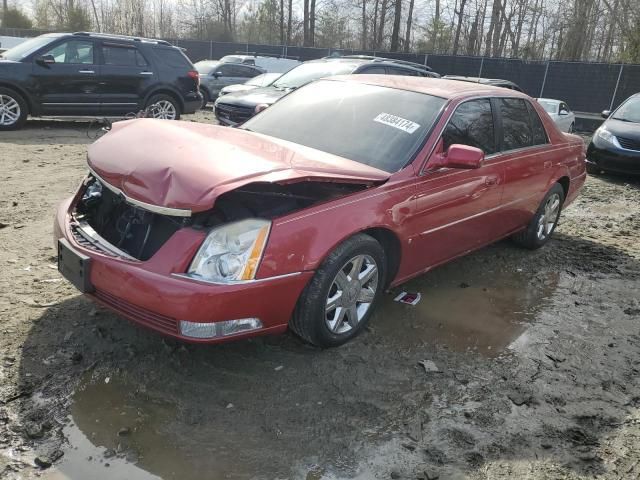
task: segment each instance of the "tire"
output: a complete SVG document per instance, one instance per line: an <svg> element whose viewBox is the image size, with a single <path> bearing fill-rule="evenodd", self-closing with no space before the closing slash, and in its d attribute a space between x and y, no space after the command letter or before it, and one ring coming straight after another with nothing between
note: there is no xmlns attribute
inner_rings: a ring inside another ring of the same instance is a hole
<svg viewBox="0 0 640 480"><path fill-rule="evenodd" d="M203 98L202 103L200 109L205 109L207 105L211 100L209 93L203 88L202 89L201 87L200 92Z"/></svg>
<svg viewBox="0 0 640 480"><path fill-rule="evenodd" d="M541 203L537 211L526 228L512 237L515 242L521 246L530 249L538 249L547 243L555 230L560 216L565 197L564 190L560 184L556 182L547 193Z"/></svg>
<svg viewBox="0 0 640 480"><path fill-rule="evenodd" d="M153 118L172 120L180 120L181 111L179 102L172 96L165 94L157 94L150 97L145 107L148 112L148 117Z"/></svg>
<svg viewBox="0 0 640 480"><path fill-rule="evenodd" d="M355 337L366 325L384 289L386 278L386 258L383 248L376 240L365 234L357 234L342 243L326 258L304 290L298 301L290 323L291 329L305 341L319 347L335 347L341 345ZM354 279L353 271L358 269L358 260L361 259L357 283ZM365 297L367 302L359 302Z"/></svg>
<svg viewBox="0 0 640 480"><path fill-rule="evenodd" d="M8 88L0 87L0 131L14 130L21 128L24 124L28 115L28 105L24 98L17 92Z"/></svg>
<svg viewBox="0 0 640 480"><path fill-rule="evenodd" d="M603 170L596 165L590 163L586 163L586 170L588 174L593 175L599 175L602 171Z"/></svg>

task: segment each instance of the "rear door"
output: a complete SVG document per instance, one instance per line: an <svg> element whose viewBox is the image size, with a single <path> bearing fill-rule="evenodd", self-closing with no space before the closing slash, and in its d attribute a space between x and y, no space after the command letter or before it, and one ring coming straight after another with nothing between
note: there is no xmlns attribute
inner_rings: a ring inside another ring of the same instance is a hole
<svg viewBox="0 0 640 480"><path fill-rule="evenodd" d="M137 112L140 108L145 92L156 81L156 74L141 51L133 45L114 42L102 42L101 51L103 63L100 77L101 81L101 112L106 115L115 115Z"/></svg>
<svg viewBox="0 0 640 480"><path fill-rule="evenodd" d="M444 129L439 143L416 184L416 215L411 219L416 241L412 242L412 255L419 264L418 270L423 270L481 246L495 239L502 196L504 173L503 165L496 159L497 145L495 118L491 101L487 98L464 101L458 106ZM467 145L482 149L485 153L485 162L480 168L471 170L447 168L430 169L429 165L452 144Z"/></svg>
<svg viewBox="0 0 640 480"><path fill-rule="evenodd" d="M47 115L99 115L100 103L100 88L99 81L100 67L95 42L91 39L70 38L62 41L37 53L49 62L44 65L34 62L32 66L32 80L33 90L38 103L42 104L42 114Z"/></svg>
<svg viewBox="0 0 640 480"><path fill-rule="evenodd" d="M550 143L546 132L538 114L529 101L522 98L497 98L493 100L494 108L499 114L501 129L499 158L505 169L505 180L503 218L505 233L526 225L537 209L545 193L556 157L563 154Z"/></svg>

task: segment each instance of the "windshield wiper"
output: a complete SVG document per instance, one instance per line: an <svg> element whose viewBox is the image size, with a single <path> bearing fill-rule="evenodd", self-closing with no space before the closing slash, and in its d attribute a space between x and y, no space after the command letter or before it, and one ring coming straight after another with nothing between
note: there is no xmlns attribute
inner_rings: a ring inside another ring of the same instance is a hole
<svg viewBox="0 0 640 480"><path fill-rule="evenodd" d="M621 121L631 123L640 123L640 122L634 121L629 119L618 117L611 117L612 119Z"/></svg>

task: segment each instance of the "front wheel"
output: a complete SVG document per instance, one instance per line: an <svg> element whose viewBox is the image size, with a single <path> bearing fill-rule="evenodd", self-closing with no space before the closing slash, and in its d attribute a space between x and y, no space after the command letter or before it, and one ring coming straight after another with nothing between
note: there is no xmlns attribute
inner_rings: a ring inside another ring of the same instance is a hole
<svg viewBox="0 0 640 480"><path fill-rule="evenodd" d="M386 277L386 260L384 250L376 240L366 234L357 234L340 245L328 256L305 289L299 299L290 324L293 331L309 343L321 347L335 347L343 344L361 332L369 320L374 306L377 302L384 288Z"/></svg>
<svg viewBox="0 0 640 480"><path fill-rule="evenodd" d="M535 249L539 248L546 244L555 230L558 222L565 197L563 188L560 184L556 183L548 192L541 203L536 213L525 230L518 233L513 236L513 240L520 245L526 248Z"/></svg>
<svg viewBox="0 0 640 480"><path fill-rule="evenodd" d="M146 109L147 111L147 116L151 118L171 120L180 120L180 107L175 98L165 94L158 94L152 96L147 103Z"/></svg>
<svg viewBox="0 0 640 480"><path fill-rule="evenodd" d="M24 124L26 120L28 112L27 104L23 97L16 92L10 89L0 87L0 130L13 130L21 128Z"/></svg>

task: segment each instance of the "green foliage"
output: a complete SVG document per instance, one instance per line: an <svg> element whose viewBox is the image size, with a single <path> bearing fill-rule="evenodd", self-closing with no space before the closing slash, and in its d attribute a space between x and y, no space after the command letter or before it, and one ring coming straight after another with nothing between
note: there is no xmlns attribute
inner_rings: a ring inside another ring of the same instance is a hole
<svg viewBox="0 0 640 480"><path fill-rule="evenodd" d="M7 28L11 28L28 29L32 28L32 23L31 19L27 16L20 10L14 7L7 9L6 13L0 12L2 19L1 25Z"/></svg>
<svg viewBox="0 0 640 480"><path fill-rule="evenodd" d="M352 48L354 43L349 27L348 19L336 8L331 8L322 11L316 21L316 33L315 46L327 48Z"/></svg>
<svg viewBox="0 0 640 480"><path fill-rule="evenodd" d="M88 10L79 6L73 6L68 8L66 18L64 22L60 27L70 31L84 31L91 30L91 18Z"/></svg>
<svg viewBox="0 0 640 480"><path fill-rule="evenodd" d="M249 8L247 14L242 22L241 28L243 37L247 42L254 43L280 44L280 32L279 28L280 22L279 0L265 0L258 5L257 9Z"/></svg>

